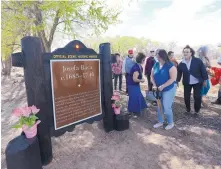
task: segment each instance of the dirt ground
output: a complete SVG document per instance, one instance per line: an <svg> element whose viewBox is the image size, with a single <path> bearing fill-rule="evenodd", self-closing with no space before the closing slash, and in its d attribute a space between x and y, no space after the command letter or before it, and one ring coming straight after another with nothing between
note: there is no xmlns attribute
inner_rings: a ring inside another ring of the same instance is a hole
<svg viewBox="0 0 221 169"><path fill-rule="evenodd" d="M130 169L221 169L221 106L210 105L208 109L203 109L198 119L184 115L185 108L184 105L182 87L177 90L177 94L173 108L175 120L175 128L171 130L167 131L163 129L153 129L152 125L156 122L156 108L152 107L148 108L143 117L135 119L130 119L130 129L122 132L113 131L109 133L105 133L102 126L102 122L96 122L91 125L86 123L77 126L73 132L67 133L58 138L52 138L53 152L54 157L52 163L44 167L44 169ZM2 138L1 153L2 157L1 162L2 169L6 169L5 154L5 149L9 141L21 133L10 127L17 121L11 114L13 108L26 105L26 96L22 70L15 69L10 79L2 77L2 87L1 96L2 105L1 116L2 132L1 130ZM208 101L215 100L217 93L217 87L211 90L209 94ZM124 103L124 110L126 111L127 96L123 95ZM142 90L146 89L146 84L142 84Z"/></svg>

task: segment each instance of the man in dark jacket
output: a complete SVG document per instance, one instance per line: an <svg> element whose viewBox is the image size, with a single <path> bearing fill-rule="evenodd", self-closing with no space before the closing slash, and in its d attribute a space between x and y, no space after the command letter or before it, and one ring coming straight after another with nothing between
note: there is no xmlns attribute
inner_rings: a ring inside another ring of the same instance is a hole
<svg viewBox="0 0 221 169"><path fill-rule="evenodd" d="M206 80L208 79L208 75L205 66L202 61L194 56L195 55L195 51L187 45L183 50L184 58L180 63L178 66L178 70L177 83L181 80L182 75L183 77L184 93L184 97L186 108L186 113L189 114L191 110L190 101L191 91L193 87L194 103L194 107L195 111L194 115L197 116L201 108L202 97L201 96L201 90L203 85L206 86Z"/></svg>
<svg viewBox="0 0 221 169"><path fill-rule="evenodd" d="M145 68L145 75L147 76L148 86L148 90L151 91L152 91L152 89L153 85L151 81L151 72L152 68L155 63L154 55L154 51L152 49L150 52L150 56L147 58Z"/></svg>

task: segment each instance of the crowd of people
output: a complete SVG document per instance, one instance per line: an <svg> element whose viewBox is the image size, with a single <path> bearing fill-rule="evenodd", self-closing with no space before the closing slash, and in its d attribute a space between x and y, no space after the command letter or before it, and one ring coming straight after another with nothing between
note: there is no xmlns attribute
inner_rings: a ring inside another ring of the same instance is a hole
<svg viewBox="0 0 221 169"><path fill-rule="evenodd" d="M161 93L160 101L162 106L162 110L160 110L158 105L157 114L158 123L152 127L157 128L162 127L166 118L167 122L166 130L172 129L174 127L173 112L172 107L176 93L176 90L181 80L184 88L184 100L186 108L186 114L196 117L199 115L201 106L208 107L206 96L211 87L210 84L210 77L216 76L219 80L219 85L221 86L221 80L220 73L215 73L211 70L220 71L221 73L221 69L212 67L211 62L208 56L208 50L207 46L203 46L198 49L197 53L195 53L194 49L187 45L183 49L183 57L181 62L179 64L176 59L173 51L166 52L164 49L151 50L150 54L147 58L143 53L138 53L135 58L134 55L133 50L128 50L128 54L123 61L118 53L114 55L115 58L112 64L112 69L114 81L114 89L117 90L117 85L122 92L122 77L125 76L126 82L126 92L129 97L128 104L128 111L134 117L141 116L142 111L148 107L146 101L141 92L140 83L144 83L147 77L148 92L153 92L157 91ZM221 105L221 87L220 87L217 100L212 103ZM191 99L191 92L193 88L194 110L192 114L190 101ZM220 57L217 62L221 66L221 58ZM156 100L151 103L157 105ZM117 84L119 79L119 85ZM212 85L218 85L217 83Z"/></svg>

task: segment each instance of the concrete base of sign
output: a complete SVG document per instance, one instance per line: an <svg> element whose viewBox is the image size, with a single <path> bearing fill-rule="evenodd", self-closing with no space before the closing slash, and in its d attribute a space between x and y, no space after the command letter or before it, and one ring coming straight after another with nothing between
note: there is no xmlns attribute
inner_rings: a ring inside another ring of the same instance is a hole
<svg viewBox="0 0 221 169"><path fill-rule="evenodd" d="M115 115L114 119L115 123L115 130L119 131L123 131L129 129L129 114L127 113L122 113L118 115Z"/></svg>
<svg viewBox="0 0 221 169"><path fill-rule="evenodd" d="M33 139L28 139L23 135L21 135L10 141L6 149L6 157L7 169L42 169L42 167L40 153L38 138L37 137L31 138Z"/></svg>

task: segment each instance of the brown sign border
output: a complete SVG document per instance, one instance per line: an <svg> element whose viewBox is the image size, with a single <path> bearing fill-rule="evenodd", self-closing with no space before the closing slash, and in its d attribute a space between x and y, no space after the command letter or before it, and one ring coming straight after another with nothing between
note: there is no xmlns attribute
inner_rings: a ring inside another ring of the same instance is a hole
<svg viewBox="0 0 221 169"><path fill-rule="evenodd" d="M55 130L58 130L69 126L80 122L94 117L98 116L102 114L102 110L101 97L101 78L99 77L100 96L100 113L83 119L77 121L60 127L58 128L57 129L56 122L56 115L55 110L54 95L53 80L52 76L53 78L53 73L52 62L62 62L69 61L67 62L80 61L98 61L99 63L99 76L101 75L100 72L100 59L54 59L50 60L50 66L51 82L52 96L53 110L54 126Z"/></svg>

